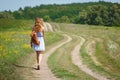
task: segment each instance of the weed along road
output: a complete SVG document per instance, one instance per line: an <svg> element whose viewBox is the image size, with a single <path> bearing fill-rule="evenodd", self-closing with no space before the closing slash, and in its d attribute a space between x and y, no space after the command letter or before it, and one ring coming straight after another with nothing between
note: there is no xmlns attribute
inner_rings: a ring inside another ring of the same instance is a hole
<svg viewBox="0 0 120 80"><path fill-rule="evenodd" d="M46 51L43 57L43 59L41 65L41 70L40 71L33 69L27 69L29 68L23 69L18 69L20 70L16 72L21 72L24 74L21 74L21 78L22 76L24 80L49 80L47 79L52 80L58 80L60 79L54 76L54 75L48 67L47 62L49 56L57 49L67 43L71 41L73 39L67 35L64 34L63 36L65 37L63 41L62 42L60 41L61 42L56 43L56 45L51 47L50 49ZM31 65L31 64L35 63L33 62L34 60L33 61L34 57L33 59L31 58L33 60L27 60L30 61L26 63L29 63L28 66L32 66ZM31 56L36 56L33 54L35 53L31 54ZM25 73L22 72L23 70L24 72ZM59 43L59 45L57 44ZM34 66L33 64L32 67L33 66Z"/></svg>

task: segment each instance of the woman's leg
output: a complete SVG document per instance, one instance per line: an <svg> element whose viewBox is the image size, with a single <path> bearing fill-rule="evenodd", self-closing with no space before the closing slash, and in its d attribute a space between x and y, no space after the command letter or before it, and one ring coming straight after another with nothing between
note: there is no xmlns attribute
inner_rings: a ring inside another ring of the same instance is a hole
<svg viewBox="0 0 120 80"><path fill-rule="evenodd" d="M42 52L40 51L36 51L37 55L37 69L39 69L42 58Z"/></svg>

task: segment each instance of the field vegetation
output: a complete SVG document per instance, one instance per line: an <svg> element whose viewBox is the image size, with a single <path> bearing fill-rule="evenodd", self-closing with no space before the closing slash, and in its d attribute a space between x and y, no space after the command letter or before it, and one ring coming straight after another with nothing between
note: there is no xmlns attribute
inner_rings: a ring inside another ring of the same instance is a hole
<svg viewBox="0 0 120 80"><path fill-rule="evenodd" d="M85 42L82 46L81 50L80 51L80 55L82 58L83 63L88 66L88 67L94 71L99 73L99 74L107 76L108 79L112 79L119 80L120 78L119 73L120 75L120 61L119 63L120 57L120 49L119 51L120 45L120 28L118 27L114 27L98 26L82 25L70 24L66 24L64 23L60 24L53 23L54 26L58 26L59 25L59 28L56 29L58 29L69 35L73 35L80 36L84 38L85 38ZM56 64L62 66L62 69L69 73L68 74L71 75L74 73L71 73L71 69L75 69L74 66L71 66L72 64L73 63L69 64L69 62L72 62L70 52L72 51L73 47L76 42L77 41L70 42L71 45L67 44L68 45L69 45L68 49L64 51L65 48L59 50L52 55L51 56L49 61L48 62L48 63L55 74L59 77L60 77L64 78L64 74L63 76L59 76L63 74L62 73L60 74L56 72L60 70L61 70L61 68L54 66ZM67 58L64 58L65 55L69 56L69 60L66 61L69 61L65 63L66 59ZM75 72L73 76L77 78L78 76L74 76L77 75ZM84 77L86 75L79 75L80 77ZM56 58L56 61L53 62L53 59ZM89 44L92 44L88 47L90 48L87 48ZM92 43L94 40L94 44ZM60 57L62 58L58 58L58 56ZM81 70L77 70L78 72ZM71 67L70 69L68 68ZM74 80L73 78L72 80Z"/></svg>
<svg viewBox="0 0 120 80"><path fill-rule="evenodd" d="M79 56L83 57L82 58L83 63L88 66L91 70L96 72L107 77L107 78L111 80L112 79L119 80L120 78L120 51L120 28L118 27L109 27L103 26L85 25L75 24L57 23L51 23L52 27L53 25L54 32L45 32L45 40L47 48L50 45L63 39L63 34L65 34L69 35L72 39L73 40L58 49L49 57L48 64L49 67L55 75L56 76L64 80L80 80L78 79L87 80L94 80L96 79L87 74L78 68L72 61L72 59L71 52L76 45L80 42L80 40L79 36L83 37L85 39L85 43L81 47ZM0 80L20 80L19 75L16 75L15 70L15 64L16 64L20 61L22 57L25 57L30 54L33 53L33 48L32 50L29 44L31 29L35 21L31 20L16 20L4 19L0 19Z"/></svg>
<svg viewBox="0 0 120 80"><path fill-rule="evenodd" d="M14 20L4 19L0 19L0 80L19 80L19 75L16 75L15 70L16 69L15 66L17 63L18 65L21 59L26 57L28 55L34 52L32 48L30 46L30 35L32 27L34 23L34 21L30 20ZM48 46L62 39L63 37L59 34L58 33L54 34L51 32L45 32L45 38L46 46Z"/></svg>

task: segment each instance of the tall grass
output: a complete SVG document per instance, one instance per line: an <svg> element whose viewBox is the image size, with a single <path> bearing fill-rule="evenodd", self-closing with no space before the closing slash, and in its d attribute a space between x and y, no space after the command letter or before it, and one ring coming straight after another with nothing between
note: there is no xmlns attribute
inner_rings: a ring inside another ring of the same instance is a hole
<svg viewBox="0 0 120 80"><path fill-rule="evenodd" d="M14 20L8 19L0 19L0 31L7 31L5 30L9 31L7 30L12 31L12 30L15 31L15 30L17 31L21 30L19 31L23 30L26 30L31 29L34 23L34 21L32 20L16 20L12 19Z"/></svg>
<svg viewBox="0 0 120 80"><path fill-rule="evenodd" d="M33 51L33 50L30 46L30 38L31 28L33 24L32 20L27 20L29 21L25 20L0 20L0 80L17 80L21 79L18 74L17 76L15 72L15 68L14 64L18 64L19 60L23 57L24 57L28 54L32 53ZM45 32L45 42L46 46L48 46L62 39L63 38L60 34L56 33L49 32Z"/></svg>
<svg viewBox="0 0 120 80"><path fill-rule="evenodd" d="M18 60L23 56L24 56L32 51L29 45L30 38L29 33L30 35L30 30L32 26L32 25L31 21L19 20L12 20L4 19L0 19L0 80L12 80L17 78L18 79L17 77L19 76L15 75L14 71L15 67L14 68L13 64L17 63Z"/></svg>
<svg viewBox="0 0 120 80"><path fill-rule="evenodd" d="M26 31L19 32L15 31L4 31L6 32L2 32L1 35L2 35L0 40L1 44L0 43L1 48L0 53L0 64L1 62L0 66L0 70L1 74L0 76L1 80L7 79L8 80L12 80L13 76L15 76L14 70L15 66L14 68L13 64L17 63L18 60L23 56L24 56L32 51L30 47L29 42L30 38L29 37L30 31L26 32Z"/></svg>

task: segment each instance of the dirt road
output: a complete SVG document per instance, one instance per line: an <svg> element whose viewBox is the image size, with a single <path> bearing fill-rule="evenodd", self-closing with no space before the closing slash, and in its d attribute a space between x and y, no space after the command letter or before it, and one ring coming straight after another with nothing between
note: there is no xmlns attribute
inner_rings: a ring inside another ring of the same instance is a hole
<svg viewBox="0 0 120 80"><path fill-rule="evenodd" d="M49 80L47 79L52 80L60 80L60 79L54 76L54 75L48 67L47 62L48 58L56 49L69 42L73 39L67 35L63 35L66 37L66 40L62 41L58 46L58 44L54 46L45 52L45 54L43 54L43 58L41 64L41 70L37 70L33 69L36 67L35 63L36 65L36 61L35 58L36 60L35 55L36 57L35 53L33 53L27 57L30 57L27 59L25 59L24 63L17 65L17 69L16 72L18 73L22 73L20 75L23 79L24 80Z"/></svg>
<svg viewBox="0 0 120 80"><path fill-rule="evenodd" d="M82 63L82 59L79 54L80 54L80 50L82 45L84 44L85 40L84 38L80 37L81 40L79 44L77 45L76 46L72 52L71 51L73 63L78 66L81 70L88 74L92 76L98 80L109 80L107 78L95 72L94 72L85 65Z"/></svg>

